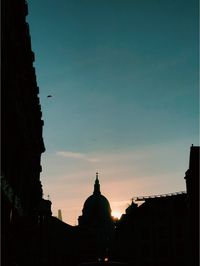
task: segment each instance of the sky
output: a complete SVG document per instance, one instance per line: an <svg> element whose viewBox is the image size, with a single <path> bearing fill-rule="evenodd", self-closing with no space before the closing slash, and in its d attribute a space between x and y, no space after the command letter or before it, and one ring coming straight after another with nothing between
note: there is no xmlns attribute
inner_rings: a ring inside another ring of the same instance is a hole
<svg viewBox="0 0 200 266"><path fill-rule="evenodd" d="M198 41L198 0L44 0L28 0L29 14L27 18L30 28L32 48L35 54L35 66L44 123L43 134L46 150L41 159L42 168L41 179L45 198L49 195L52 202L53 215L57 216L58 209L62 210L63 221L72 225L76 225L86 199L92 194L96 171L98 170L102 193L109 201L113 212L124 213L132 197L168 193L186 190L184 176L189 164L189 153L191 144L199 145L199 138Z"/></svg>

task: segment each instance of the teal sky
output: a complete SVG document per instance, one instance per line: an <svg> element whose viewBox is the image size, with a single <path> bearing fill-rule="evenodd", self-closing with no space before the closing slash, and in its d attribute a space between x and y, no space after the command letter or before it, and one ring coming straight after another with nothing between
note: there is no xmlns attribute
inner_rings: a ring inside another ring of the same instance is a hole
<svg viewBox="0 0 200 266"><path fill-rule="evenodd" d="M32 49L35 53L35 64L44 122L44 138L46 151L42 158L43 171L41 176L45 194L50 194L53 204L54 215L58 208L62 209L66 222L73 223L80 213L84 201L92 192L95 173L97 169L102 176L103 194L112 202L127 202L135 194L156 194L176 191L185 189L184 174L188 167L189 148L191 144L199 145L199 124L198 55L198 0L48 0L44 1L29 0L29 13L27 20L30 26ZM50 93L53 97L47 98Z"/></svg>

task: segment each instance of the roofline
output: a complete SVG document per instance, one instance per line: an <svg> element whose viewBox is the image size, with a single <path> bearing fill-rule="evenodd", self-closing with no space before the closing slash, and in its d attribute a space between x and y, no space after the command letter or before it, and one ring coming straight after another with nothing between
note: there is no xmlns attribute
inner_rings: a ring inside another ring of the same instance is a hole
<svg viewBox="0 0 200 266"><path fill-rule="evenodd" d="M186 191L178 191L180 192L175 192L164 194L155 195L143 196L133 197L132 200L137 201L144 201L149 199L162 198L170 197L179 195L183 195L187 194Z"/></svg>

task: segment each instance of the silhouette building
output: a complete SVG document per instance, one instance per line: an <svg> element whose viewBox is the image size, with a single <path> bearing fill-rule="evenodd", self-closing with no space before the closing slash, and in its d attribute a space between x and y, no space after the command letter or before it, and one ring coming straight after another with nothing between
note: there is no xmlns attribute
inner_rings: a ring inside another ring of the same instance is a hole
<svg viewBox="0 0 200 266"><path fill-rule="evenodd" d="M164 195L152 196L135 199L126 210L126 214L124 214L118 223L115 234L113 256L118 260L127 261L130 265L141 266L161 265L163 266L168 265L175 266L199 265L199 153L200 147L196 147L192 146L190 150L189 168L186 172L185 178L186 180L186 192L175 193L171 193ZM142 200L142 204L138 204L139 200Z"/></svg>
<svg viewBox="0 0 200 266"><path fill-rule="evenodd" d="M33 66L34 58L34 54L31 49L31 43L30 39L29 26L25 19L28 12L27 3L23 0L3 0L2 3L2 103L2 130L1 143L2 149L1 172L3 194L7 200L7 221L14 217L15 213L21 214L30 213L35 207L42 197L42 187L40 182L41 162L40 163L41 155L45 150L42 134L43 123L41 109L38 96L39 90L36 81L35 69ZM8 206L10 203L10 209Z"/></svg>
<svg viewBox="0 0 200 266"><path fill-rule="evenodd" d="M115 249L116 255L119 260L124 260L134 265L161 265L165 266L170 265L187 265L186 261L187 255L187 214L186 193L179 193L181 194L160 195L162 196L151 198L147 198L140 206L134 202L126 209L126 214L122 216L122 217L118 224L116 232L116 244Z"/></svg>
<svg viewBox="0 0 200 266"><path fill-rule="evenodd" d="M82 212L82 216L79 216L78 221L78 230L80 238L79 246L80 248L80 256L82 259L82 261L94 260L103 259L108 256L110 251L112 240L114 232L114 223L111 214L111 210L109 202L106 197L101 194L98 173L96 173L96 177L93 194L87 198L84 204Z"/></svg>
<svg viewBox="0 0 200 266"><path fill-rule="evenodd" d="M41 168L41 155L45 150L42 133L43 123L41 109L38 95L39 91L37 84L34 64L34 54L31 48L31 41L28 23L26 21L28 10L27 2L23 0L2 0L1 6L2 24L2 62L1 143L1 232L2 244L1 261L3 266L23 265L38 266L42 265L55 266L67 265L76 266L80 262L95 261L108 257L137 266L174 266L199 265L199 155L200 147L192 146L190 150L189 168L185 174L187 193L174 194L151 198L145 198L143 203L139 206L138 201L133 201L117 224L113 222L109 201L101 193L98 173L95 181L93 194L86 199L83 207L82 214L78 219L78 226L69 226L51 215L51 202L42 198L43 193L40 178Z"/></svg>
<svg viewBox="0 0 200 266"><path fill-rule="evenodd" d="M100 189L100 185L98 177L98 173L96 173L96 178L94 186L94 190L92 195L88 197L84 204L82 212L82 216L79 216L79 225L81 226L90 227L88 226L102 227L109 228L113 223L112 217L111 214L111 208L109 202L106 197L102 195Z"/></svg>
<svg viewBox="0 0 200 266"><path fill-rule="evenodd" d="M62 221L62 213L60 208L58 211L58 219Z"/></svg>
<svg viewBox="0 0 200 266"><path fill-rule="evenodd" d="M41 163L41 155L45 150L42 134L43 124L41 109L38 95L39 91L36 80L35 69L33 65L34 59L34 54L31 48L31 41L28 23L26 21L26 17L28 13L28 9L26 1L22 0L3 0L1 3L1 10L2 30L1 34L2 40L2 63L1 122L1 203L2 261L2 265L23 265L24 260L29 265L34 262L34 254L30 254L32 246L30 240L30 232L39 219L47 215L51 215L50 207L51 203L42 199L42 186L40 181Z"/></svg>
<svg viewBox="0 0 200 266"><path fill-rule="evenodd" d="M188 225L188 246L189 264L192 265L199 265L199 178L200 174L199 170L200 158L200 147L198 146L194 146L192 145L190 149L189 169L186 171L185 175L187 194L187 203L189 220Z"/></svg>

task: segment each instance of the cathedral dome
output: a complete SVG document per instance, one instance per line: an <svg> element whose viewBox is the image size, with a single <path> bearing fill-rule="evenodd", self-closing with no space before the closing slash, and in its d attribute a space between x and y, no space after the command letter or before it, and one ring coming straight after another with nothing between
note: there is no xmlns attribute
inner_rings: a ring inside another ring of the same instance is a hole
<svg viewBox="0 0 200 266"><path fill-rule="evenodd" d="M110 205L108 200L102 195L94 195L94 194L87 198L87 199L84 204L83 210L83 214L96 213L96 212L100 214L101 213L102 215L106 215L106 214L110 215L111 211Z"/></svg>
<svg viewBox="0 0 200 266"><path fill-rule="evenodd" d="M97 172L94 187L94 191L92 195L87 198L84 204L83 209L82 211L83 215L79 217L79 223L82 224L87 224L89 225L94 224L98 224L110 221L112 219L111 214L111 210L109 202L106 197L101 194L100 190L100 186L98 177L98 173Z"/></svg>

